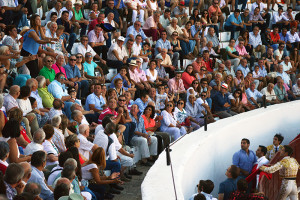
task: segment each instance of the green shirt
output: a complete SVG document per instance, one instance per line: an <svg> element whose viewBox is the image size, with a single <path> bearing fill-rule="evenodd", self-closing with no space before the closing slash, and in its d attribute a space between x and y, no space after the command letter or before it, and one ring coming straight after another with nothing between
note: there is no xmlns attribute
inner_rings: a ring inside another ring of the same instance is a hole
<svg viewBox="0 0 300 200"><path fill-rule="evenodd" d="M52 94L48 92L47 88L46 87L44 88L38 88L38 93L42 100L42 103L45 108L52 108L53 106L53 104L54 98Z"/></svg>
<svg viewBox="0 0 300 200"><path fill-rule="evenodd" d="M282 90L276 85L275 84L274 91L276 95L280 101L285 100L285 98L287 95L287 93L284 86L282 86L283 90Z"/></svg>
<svg viewBox="0 0 300 200"><path fill-rule="evenodd" d="M40 69L39 75L43 76L51 82L55 79L55 74L56 76L54 69L49 70L45 65L41 70Z"/></svg>
<svg viewBox="0 0 300 200"><path fill-rule="evenodd" d="M78 13L77 12L75 9L75 7L73 8L74 10L75 16L75 20L81 20L83 17L82 11L80 9Z"/></svg>

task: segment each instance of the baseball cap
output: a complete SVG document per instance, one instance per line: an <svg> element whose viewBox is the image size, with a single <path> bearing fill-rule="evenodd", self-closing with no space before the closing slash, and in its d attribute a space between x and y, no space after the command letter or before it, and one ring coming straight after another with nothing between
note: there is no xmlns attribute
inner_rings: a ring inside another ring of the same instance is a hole
<svg viewBox="0 0 300 200"><path fill-rule="evenodd" d="M124 42L125 40L126 39L122 36L119 36L118 39L119 40Z"/></svg>
<svg viewBox="0 0 300 200"><path fill-rule="evenodd" d="M228 89L228 85L225 83L224 83L220 86L223 88Z"/></svg>

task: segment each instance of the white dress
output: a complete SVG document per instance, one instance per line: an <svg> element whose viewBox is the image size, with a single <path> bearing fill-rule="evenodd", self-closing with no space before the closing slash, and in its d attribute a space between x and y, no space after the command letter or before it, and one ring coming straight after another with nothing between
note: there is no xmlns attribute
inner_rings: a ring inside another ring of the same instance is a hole
<svg viewBox="0 0 300 200"><path fill-rule="evenodd" d="M152 82L156 81L158 74L157 70L155 68L154 71L154 77L148 68L146 71L146 76L149 76L151 82Z"/></svg>

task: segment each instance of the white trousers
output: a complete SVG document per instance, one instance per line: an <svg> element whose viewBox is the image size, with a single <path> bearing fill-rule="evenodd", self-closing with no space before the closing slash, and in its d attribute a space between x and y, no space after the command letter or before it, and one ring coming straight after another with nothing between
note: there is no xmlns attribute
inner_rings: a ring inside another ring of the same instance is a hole
<svg viewBox="0 0 300 200"><path fill-rule="evenodd" d="M134 147L135 145L141 153L141 157L144 158L149 158L151 154L152 155L157 155L157 138L153 136L149 136L151 137L151 143L149 146L147 139L143 137L134 136L131 141L131 143Z"/></svg>
<svg viewBox="0 0 300 200"><path fill-rule="evenodd" d="M162 126L161 129L162 132L165 132L169 134L173 139L173 141L175 141L179 138L187 133L185 128L183 127L180 128L180 129L177 127L170 127Z"/></svg>
<svg viewBox="0 0 300 200"><path fill-rule="evenodd" d="M283 179L281 185L280 190L278 195L277 200L286 200L287 196L288 198L289 196L290 200L298 200L298 190L296 182L296 180L291 180Z"/></svg>
<svg viewBox="0 0 300 200"><path fill-rule="evenodd" d="M144 21L144 10L140 10L139 13L139 20L142 24ZM137 10L133 10L132 13L132 22L134 23L136 21L137 15Z"/></svg>
<svg viewBox="0 0 300 200"><path fill-rule="evenodd" d="M121 162L121 166L128 167L133 166L134 162L133 163L133 158L130 157L122 154L118 151L117 150L117 154L121 159L120 164Z"/></svg>

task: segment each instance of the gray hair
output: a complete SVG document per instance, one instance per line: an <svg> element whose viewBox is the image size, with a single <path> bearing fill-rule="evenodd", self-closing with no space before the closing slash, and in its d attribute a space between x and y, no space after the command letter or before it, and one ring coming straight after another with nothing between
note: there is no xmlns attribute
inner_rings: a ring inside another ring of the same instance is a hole
<svg viewBox="0 0 300 200"><path fill-rule="evenodd" d="M4 181L7 183L12 185L17 183L22 180L22 179L24 175L24 169L21 167L22 166L16 163L12 163L7 167L4 177Z"/></svg>
<svg viewBox="0 0 300 200"><path fill-rule="evenodd" d="M75 103L72 104L70 108L70 109L72 113L77 110L76 108L77 104L78 106L79 104L75 102Z"/></svg>
<svg viewBox="0 0 300 200"><path fill-rule="evenodd" d="M71 114L71 117L74 121L75 117L77 117L81 112L82 114L82 112L78 110L74 110Z"/></svg>
<svg viewBox="0 0 300 200"><path fill-rule="evenodd" d="M0 55L3 55L9 48L10 47L4 45L0 47Z"/></svg>
<svg viewBox="0 0 300 200"><path fill-rule="evenodd" d="M40 128L34 132L33 136L33 140L35 143L42 144L44 142L45 138L45 133L43 129L41 128Z"/></svg>
<svg viewBox="0 0 300 200"><path fill-rule="evenodd" d="M27 192L33 194L34 196L38 196L41 192L41 188L40 184L34 183L35 182L30 182L28 183L27 183L24 189L24 192Z"/></svg>
<svg viewBox="0 0 300 200"><path fill-rule="evenodd" d="M38 88L43 88L45 84L46 80L44 76L37 76L36 79L38 82Z"/></svg>
<svg viewBox="0 0 300 200"><path fill-rule="evenodd" d="M90 127L86 124L81 124L79 127L79 133L82 134Z"/></svg>
<svg viewBox="0 0 300 200"><path fill-rule="evenodd" d="M32 87L36 82L37 84L37 80L33 78L30 78L32 79L28 79L26 82L26 85L31 88L32 88Z"/></svg>
<svg viewBox="0 0 300 200"><path fill-rule="evenodd" d="M222 74L218 72L218 74L217 72L215 76L219 75L222 79L223 75Z"/></svg>
<svg viewBox="0 0 300 200"><path fill-rule="evenodd" d="M55 22L51 22L50 24L50 28L52 25L57 25L57 23Z"/></svg>
<svg viewBox="0 0 300 200"><path fill-rule="evenodd" d="M59 126L61 123L61 118L58 114L57 116L54 116L51 121L51 125L55 127L59 127Z"/></svg>
<svg viewBox="0 0 300 200"><path fill-rule="evenodd" d="M64 167L68 166L72 166L76 168L77 166L77 161L73 158L69 158L65 161L64 166Z"/></svg>
<svg viewBox="0 0 300 200"><path fill-rule="evenodd" d="M64 58L63 54L59 54L56 56L56 60L60 57Z"/></svg>
<svg viewBox="0 0 300 200"><path fill-rule="evenodd" d="M0 141L0 159L2 160L6 157L9 152L9 144L8 143L4 141Z"/></svg>
<svg viewBox="0 0 300 200"><path fill-rule="evenodd" d="M174 17L170 20L172 21L176 21L178 24L178 19L175 17Z"/></svg>
<svg viewBox="0 0 300 200"><path fill-rule="evenodd" d="M3 94L0 94L0 108L3 106L4 100Z"/></svg>

